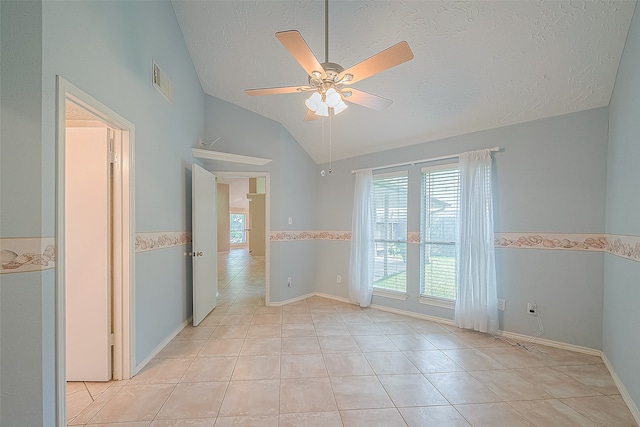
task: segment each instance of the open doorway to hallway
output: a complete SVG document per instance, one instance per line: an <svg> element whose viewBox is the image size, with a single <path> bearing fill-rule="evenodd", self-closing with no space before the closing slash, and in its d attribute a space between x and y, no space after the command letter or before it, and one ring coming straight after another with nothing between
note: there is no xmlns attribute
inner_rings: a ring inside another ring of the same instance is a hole
<svg viewBox="0 0 640 427"><path fill-rule="evenodd" d="M218 178L218 288L219 292L218 306L226 306L243 301L253 304L269 305L269 250L268 245L269 225L269 174L259 173L242 173L214 172Z"/></svg>
<svg viewBox="0 0 640 427"><path fill-rule="evenodd" d="M219 253L218 258L218 285L220 295L218 299L218 306L229 306L233 304L240 305L239 303L243 301L250 305L261 304L265 299L265 256L253 256L247 248L237 248L225 253Z"/></svg>

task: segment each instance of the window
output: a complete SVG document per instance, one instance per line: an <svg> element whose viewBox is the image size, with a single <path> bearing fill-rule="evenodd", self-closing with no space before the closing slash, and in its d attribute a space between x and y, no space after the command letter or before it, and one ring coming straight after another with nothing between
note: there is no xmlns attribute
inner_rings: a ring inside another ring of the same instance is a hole
<svg viewBox="0 0 640 427"><path fill-rule="evenodd" d="M246 214L243 213L239 214L235 214L231 213L230 216L230 244L246 244Z"/></svg>
<svg viewBox="0 0 640 427"><path fill-rule="evenodd" d="M406 171L399 173L383 174L374 176L372 200L374 220L374 244L375 248L374 261L374 272L373 285L375 289L406 293L406 264L407 242L407 199L408 177Z"/></svg>
<svg viewBox="0 0 640 427"><path fill-rule="evenodd" d="M445 165L423 168L422 173L421 246L421 296L449 300L456 300L456 259L459 211L460 207L460 177L458 165Z"/></svg>

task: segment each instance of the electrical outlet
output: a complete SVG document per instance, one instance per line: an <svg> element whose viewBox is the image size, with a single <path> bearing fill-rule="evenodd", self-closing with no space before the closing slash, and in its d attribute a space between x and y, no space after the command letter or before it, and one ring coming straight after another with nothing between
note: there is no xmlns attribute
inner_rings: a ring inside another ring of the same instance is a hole
<svg viewBox="0 0 640 427"><path fill-rule="evenodd" d="M342 281L342 277L341 275L337 275L336 283L337 281L337 283L341 283Z"/></svg>
<svg viewBox="0 0 640 427"><path fill-rule="evenodd" d="M527 313L531 315L537 315L537 304L535 303L528 303L527 306Z"/></svg>
<svg viewBox="0 0 640 427"><path fill-rule="evenodd" d="M503 299L498 299L497 302L497 306L498 310L503 311L505 310L506 301Z"/></svg>
<svg viewBox="0 0 640 427"><path fill-rule="evenodd" d="M288 217L288 224L291 225L293 224L293 219L292 217Z"/></svg>
<svg viewBox="0 0 640 427"><path fill-rule="evenodd" d="M289 277L287 279L287 286L290 287L292 286L292 279L293 278Z"/></svg>

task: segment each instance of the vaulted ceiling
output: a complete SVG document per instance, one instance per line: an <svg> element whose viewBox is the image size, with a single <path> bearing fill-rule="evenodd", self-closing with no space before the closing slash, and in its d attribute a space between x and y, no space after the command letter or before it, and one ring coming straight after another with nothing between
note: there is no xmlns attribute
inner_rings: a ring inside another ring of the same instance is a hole
<svg viewBox="0 0 640 427"><path fill-rule="evenodd" d="M385 111L374 111L354 104L332 120L332 154L334 160L557 115L608 105L635 4L629 1L330 1L329 6L329 60L347 68L403 40L407 41L415 56L413 60L354 84L355 88L394 100ZM304 104L309 92L259 97L248 97L243 89L308 84L307 75L274 35L278 31L298 29L320 62L325 62L324 1L191 1L173 0L173 6L196 70L205 93L280 122L318 164L328 160L327 144L322 141L322 120L302 122L307 110Z"/></svg>

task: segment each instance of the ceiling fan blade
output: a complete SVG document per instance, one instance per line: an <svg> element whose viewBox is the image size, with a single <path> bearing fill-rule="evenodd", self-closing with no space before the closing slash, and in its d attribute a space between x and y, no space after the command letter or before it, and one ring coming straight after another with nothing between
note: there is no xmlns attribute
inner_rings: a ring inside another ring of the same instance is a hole
<svg viewBox="0 0 640 427"><path fill-rule="evenodd" d="M352 84L408 61L414 58L413 52L405 40L357 64L342 72L337 76L340 81L347 73L354 77L350 80L342 82L346 84Z"/></svg>
<svg viewBox="0 0 640 427"><path fill-rule="evenodd" d="M319 116L314 113L313 111L309 110L307 110L307 112L305 116L303 121L307 122L309 121L313 121L319 119Z"/></svg>
<svg viewBox="0 0 640 427"><path fill-rule="evenodd" d="M250 96L257 96L268 95L283 94L303 92L308 90L312 90L313 88L306 86L290 86L288 87L277 87L269 88L247 89L246 88L245 93Z"/></svg>
<svg viewBox="0 0 640 427"><path fill-rule="evenodd" d="M343 92L351 92L351 95L347 97L343 96L343 98L345 101L360 105L377 111L381 111L385 109L391 105L393 101L391 100L359 90L353 88L343 89Z"/></svg>
<svg viewBox="0 0 640 427"><path fill-rule="evenodd" d="M302 67L306 71L309 76L313 76L314 71L321 73L321 79L326 77L325 71L301 35L297 30L289 30L291 31L277 32L275 35L284 46Z"/></svg>

